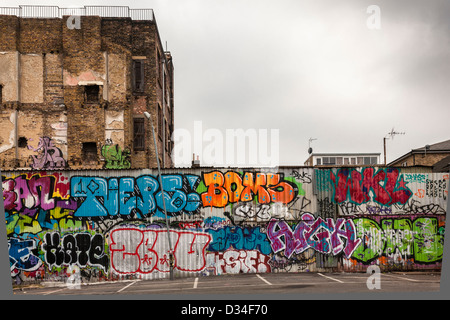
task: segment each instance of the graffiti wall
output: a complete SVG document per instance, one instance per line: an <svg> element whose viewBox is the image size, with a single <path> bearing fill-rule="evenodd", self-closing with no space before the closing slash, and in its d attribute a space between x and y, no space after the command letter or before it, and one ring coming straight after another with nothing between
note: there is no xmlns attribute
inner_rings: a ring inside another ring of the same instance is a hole
<svg viewBox="0 0 450 320"><path fill-rule="evenodd" d="M205 276L240 273L347 271L364 272L369 265L376 264L383 270L433 270L441 268L449 183L449 173L423 172L421 168L381 168L374 167L321 169L301 168L281 168L274 172L257 169L174 169L164 171L160 180L155 170L49 171L3 172L2 183L11 272L12 278L24 281L66 281L75 266L86 281L114 280L125 278L155 279L168 277L171 266L176 277Z"/></svg>

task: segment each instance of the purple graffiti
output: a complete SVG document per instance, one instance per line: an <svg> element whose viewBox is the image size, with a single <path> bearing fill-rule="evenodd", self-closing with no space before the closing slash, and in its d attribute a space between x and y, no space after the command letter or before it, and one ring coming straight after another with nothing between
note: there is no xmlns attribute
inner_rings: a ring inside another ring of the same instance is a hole
<svg viewBox="0 0 450 320"><path fill-rule="evenodd" d="M2 183L5 209L7 211L16 211L32 217L40 210L47 211L59 207L66 209L74 210L78 207L76 201L72 200L64 200L53 195L55 188L55 177L51 176L41 176L37 174L28 179L26 175L22 175L12 179L3 179Z"/></svg>
<svg viewBox="0 0 450 320"><path fill-rule="evenodd" d="M272 248L275 253L284 250L285 256L289 258L294 252L298 254L310 248L322 253L337 255L342 251L348 259L361 242L361 239L356 238L356 229L352 221L342 218L338 218L335 223L331 218L322 219L320 216L316 220L312 214L306 213L301 216L302 221L296 225L293 232L291 228L285 221L279 221L274 219L269 222L267 229L267 235L271 243Z"/></svg>
<svg viewBox="0 0 450 320"><path fill-rule="evenodd" d="M61 150L54 145L52 139L48 137L43 137L39 139L39 142L37 148L35 148L28 146L29 149L37 152L41 151L41 154L31 156L33 161L32 168L37 170L48 169L62 169L66 167L66 162L64 158Z"/></svg>

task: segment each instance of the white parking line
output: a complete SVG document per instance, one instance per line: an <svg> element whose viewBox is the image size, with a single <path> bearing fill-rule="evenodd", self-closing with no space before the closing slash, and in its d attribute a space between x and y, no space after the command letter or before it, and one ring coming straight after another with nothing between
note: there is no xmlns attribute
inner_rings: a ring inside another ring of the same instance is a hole
<svg viewBox="0 0 450 320"><path fill-rule="evenodd" d="M400 279L409 281L414 282L420 282L423 280L417 280L404 277L397 276L393 275L385 274L381 274L384 276L392 277Z"/></svg>
<svg viewBox="0 0 450 320"><path fill-rule="evenodd" d="M133 281L133 282L129 284L117 291L117 293L119 293L129 287L139 281L137 280L135 281Z"/></svg>
<svg viewBox="0 0 450 320"><path fill-rule="evenodd" d="M319 275L326 278L340 283L344 283L344 282L334 278L327 276L324 275L320 273L316 273Z"/></svg>
<svg viewBox="0 0 450 320"><path fill-rule="evenodd" d="M198 278L195 278L194 284L193 288L196 289L198 284Z"/></svg>
<svg viewBox="0 0 450 320"><path fill-rule="evenodd" d="M271 283L262 277L258 274L256 274L256 276L269 285L272 285L272 283Z"/></svg>
<svg viewBox="0 0 450 320"><path fill-rule="evenodd" d="M47 295L52 294L63 290L66 288L61 288L63 289L60 289L44 293L43 294L43 295Z"/></svg>

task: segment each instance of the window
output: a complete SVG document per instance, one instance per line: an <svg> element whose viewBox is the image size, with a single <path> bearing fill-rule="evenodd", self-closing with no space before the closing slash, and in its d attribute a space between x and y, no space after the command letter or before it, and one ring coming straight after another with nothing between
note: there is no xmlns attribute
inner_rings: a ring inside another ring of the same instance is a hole
<svg viewBox="0 0 450 320"><path fill-rule="evenodd" d="M133 60L133 67L132 71L133 81L133 91L136 92L143 92L144 90L144 64L142 60Z"/></svg>
<svg viewBox="0 0 450 320"><path fill-rule="evenodd" d="M163 120L164 122L163 115L163 111L160 104L158 104L158 135L160 139L162 139L163 129Z"/></svg>
<svg viewBox="0 0 450 320"><path fill-rule="evenodd" d="M334 157L324 157L323 160L323 164L326 165L332 165L336 164L336 158Z"/></svg>
<svg viewBox="0 0 450 320"><path fill-rule="evenodd" d="M3 85L0 85L0 103L2 103L3 99L2 101L3 89Z"/></svg>
<svg viewBox="0 0 450 320"><path fill-rule="evenodd" d="M321 158L317 158L317 165L321 165Z"/></svg>
<svg viewBox="0 0 450 320"><path fill-rule="evenodd" d="M18 142L18 147L21 148L26 148L27 146L27 138L23 137L19 137Z"/></svg>
<svg viewBox="0 0 450 320"><path fill-rule="evenodd" d="M350 164L349 159L350 158L344 158L344 165L349 165Z"/></svg>
<svg viewBox="0 0 450 320"><path fill-rule="evenodd" d="M145 150L145 122L144 118L134 118L133 123L133 129L134 133L133 146L135 151L141 151Z"/></svg>
<svg viewBox="0 0 450 320"><path fill-rule="evenodd" d="M165 145L166 151L169 151L170 145L170 138L171 140L170 133L170 129L168 124L167 119L164 120L165 126Z"/></svg>
<svg viewBox="0 0 450 320"><path fill-rule="evenodd" d="M97 161L97 147L95 142L84 142L82 145L82 157L84 161L93 162Z"/></svg>
<svg viewBox="0 0 450 320"><path fill-rule="evenodd" d="M89 85L85 86L85 101L88 103L98 103L99 101L99 86L97 85Z"/></svg>

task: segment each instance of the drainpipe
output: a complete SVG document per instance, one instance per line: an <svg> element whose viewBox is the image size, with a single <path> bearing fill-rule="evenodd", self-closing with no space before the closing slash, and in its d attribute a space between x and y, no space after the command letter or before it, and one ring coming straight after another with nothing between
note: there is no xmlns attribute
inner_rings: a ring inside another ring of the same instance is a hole
<svg viewBox="0 0 450 320"><path fill-rule="evenodd" d="M163 89L162 100L163 98L162 105L163 111L162 118L163 116L162 124L163 128L162 129L162 160L163 164L162 167L165 168L165 148L166 138L165 129L166 131L165 124L165 63L166 59L165 54L164 52L164 58L162 62L163 66L162 65L163 73L163 78L162 91Z"/></svg>
<svg viewBox="0 0 450 320"><path fill-rule="evenodd" d="M15 144L15 162L14 167L16 168L17 167L19 162L18 145L18 109L21 99L21 85L20 81L21 75L21 71L20 73L21 68L20 59L21 57L19 52L17 52L17 62L16 66L17 76L17 104L15 109L14 122L15 122L14 126L15 138L14 136Z"/></svg>
<svg viewBox="0 0 450 320"><path fill-rule="evenodd" d="M151 124L152 131L155 148L157 163L158 170L159 180L162 196L163 204L165 219L169 248L169 256L170 276L170 280L173 280L174 258L173 254L173 250L170 236L170 232L168 219L165 200L163 184L162 179L161 170L158 153L155 133L153 124L152 119L150 113L146 112L144 112L144 116L148 119Z"/></svg>

